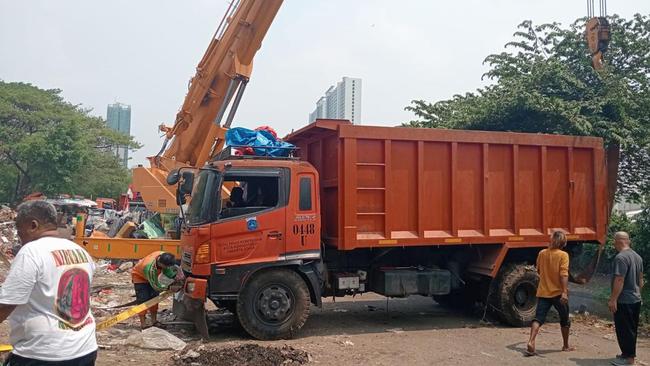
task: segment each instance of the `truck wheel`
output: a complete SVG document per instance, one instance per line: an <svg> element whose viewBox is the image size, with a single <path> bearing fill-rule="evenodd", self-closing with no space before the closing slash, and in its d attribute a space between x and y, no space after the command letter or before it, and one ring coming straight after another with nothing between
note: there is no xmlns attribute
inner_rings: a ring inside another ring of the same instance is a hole
<svg viewBox="0 0 650 366"><path fill-rule="evenodd" d="M247 333L256 339L265 340L272 340L292 337L305 323L309 314L310 298L309 291L305 282L297 273L286 269L273 269L256 274L245 286L241 292L237 304L237 315L242 326Z"/></svg>
<svg viewBox="0 0 650 366"><path fill-rule="evenodd" d="M536 291L539 280L539 277L534 266L523 264L509 264L503 268L496 284L494 302L503 321L508 324L514 326L527 326L534 319L537 304Z"/></svg>

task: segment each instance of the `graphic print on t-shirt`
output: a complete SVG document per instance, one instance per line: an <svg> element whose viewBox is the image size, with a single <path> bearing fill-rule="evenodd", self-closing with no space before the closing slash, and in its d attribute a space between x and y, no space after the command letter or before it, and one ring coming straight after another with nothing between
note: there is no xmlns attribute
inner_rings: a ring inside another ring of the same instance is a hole
<svg viewBox="0 0 650 366"><path fill-rule="evenodd" d="M82 268L74 267L64 271L61 275L59 281L55 306L57 314L62 320L59 324L59 328L66 329L78 330L86 325L92 323L92 319L88 316L90 308L89 299L90 281L88 273ZM83 250L58 250L51 252L57 267L77 264L88 263L89 259Z"/></svg>
<svg viewBox="0 0 650 366"><path fill-rule="evenodd" d="M51 252L57 267L65 265L71 265L78 264L89 263L90 261L83 249L77 249L73 250L69 249L67 250L55 250Z"/></svg>

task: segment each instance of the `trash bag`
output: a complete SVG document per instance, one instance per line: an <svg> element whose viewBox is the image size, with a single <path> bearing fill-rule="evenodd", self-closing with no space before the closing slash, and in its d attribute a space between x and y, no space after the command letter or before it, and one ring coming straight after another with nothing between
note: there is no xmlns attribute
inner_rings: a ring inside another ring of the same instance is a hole
<svg viewBox="0 0 650 366"><path fill-rule="evenodd" d="M132 236L134 237L139 236L143 233L149 239L153 239L160 238L165 236L165 232L162 226L160 215L157 212L155 215L141 223L137 231L134 232Z"/></svg>
<svg viewBox="0 0 650 366"><path fill-rule="evenodd" d="M169 349L179 351L185 348L186 343L177 337L162 329L155 327L151 327L141 332L131 335L126 339L125 344L147 349L164 350Z"/></svg>
<svg viewBox="0 0 650 366"><path fill-rule="evenodd" d="M236 127L228 130L226 133L226 144L230 146L250 146L254 154L258 156L286 157L295 146L279 139L272 133L267 130L260 130L256 131L240 127Z"/></svg>

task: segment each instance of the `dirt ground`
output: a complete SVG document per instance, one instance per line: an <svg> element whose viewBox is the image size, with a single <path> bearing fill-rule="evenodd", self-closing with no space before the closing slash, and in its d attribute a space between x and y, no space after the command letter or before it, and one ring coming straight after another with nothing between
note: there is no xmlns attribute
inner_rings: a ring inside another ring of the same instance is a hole
<svg viewBox="0 0 650 366"><path fill-rule="evenodd" d="M252 352L261 358L265 351L251 346L233 349L243 345L271 346L277 348L268 356L276 360L285 345L293 348L296 354L307 351L309 364L349 366L368 365L481 365L545 365L549 364L586 366L597 365L608 365L614 355L619 352L611 322L591 315L587 317L575 315L573 319L572 342L578 349L574 352L560 352L561 339L558 323L547 324L539 335L537 347L541 356L531 357L522 356L529 329L506 327L490 321L481 321L481 313L465 314L443 308L428 298L415 296L407 299L389 299L376 295L366 295L326 301L322 309L312 307L310 318L296 339L282 341L264 342L251 340L237 325L212 328L210 342L200 342L192 328L180 325L171 325L166 329L188 343L188 348L204 353L216 347L217 353L225 355ZM191 361L177 359L186 352L152 350L123 345L124 339L130 335L138 332L137 319L131 319L110 329L98 332L99 354L97 366L140 364L195 365L209 364L195 361L211 359L210 365L229 365L238 363L221 363L215 358L204 357ZM95 294L93 298L94 314L99 319L108 316L109 312L98 308L124 303L133 299L130 277L128 272L99 274L94 281ZM572 305L575 309L583 304L590 310L598 301L587 302L594 290L575 290ZM650 338L640 338L638 344L638 353L640 364L650 365ZM161 306L161 320L166 321L171 304L168 299ZM6 322L0 325L0 343L6 343L8 328ZM300 364L295 360L284 364ZM259 365L270 365L274 363L253 363Z"/></svg>
<svg viewBox="0 0 650 366"><path fill-rule="evenodd" d="M546 325L539 337L537 347L541 356L525 358L523 352L528 333L527 329L514 328L479 324L479 317L460 314L441 308L428 298L414 297L407 300L389 299L386 312L386 300L376 295L339 300L335 303L328 301L321 310L314 308L308 322L297 339L284 341L264 342L251 341L239 328L227 328L213 334L208 346L231 347L243 344L255 344L280 347L286 345L308 352L314 364L333 365L430 365L437 364L460 365L543 365L552 364L585 366L606 365L618 351L613 329L607 323L575 320L572 331L573 344L579 349L571 353L560 352L561 338L558 323ZM116 362L152 362L170 358L175 352L162 352L117 348L100 352L98 365L112 365ZM638 353L640 361L650 360L650 339L640 339Z"/></svg>

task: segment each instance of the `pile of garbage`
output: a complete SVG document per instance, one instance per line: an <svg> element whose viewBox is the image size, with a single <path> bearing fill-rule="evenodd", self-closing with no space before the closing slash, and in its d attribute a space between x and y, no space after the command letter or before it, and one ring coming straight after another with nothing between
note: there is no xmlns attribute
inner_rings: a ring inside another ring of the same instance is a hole
<svg viewBox="0 0 650 366"><path fill-rule="evenodd" d="M6 260L11 260L14 256L13 252L16 246L20 245L20 241L18 237L14 221L15 213L12 209L3 205L0 208L0 253Z"/></svg>
<svg viewBox="0 0 650 366"><path fill-rule="evenodd" d="M131 302L134 298L134 292L129 269L132 267L132 262L125 262L116 269L111 269L115 265L110 261L100 260L96 262L96 269L91 290L91 306L96 317L110 316L124 310L123 308L111 309L113 307ZM126 269L120 271L120 267Z"/></svg>
<svg viewBox="0 0 650 366"><path fill-rule="evenodd" d="M148 211L132 211L118 212L113 210L95 209L91 209L86 220L86 236L97 237L108 237L127 238L144 239L167 238L177 239L175 236L179 224L177 215L155 213Z"/></svg>
<svg viewBox="0 0 650 366"><path fill-rule="evenodd" d="M270 366L283 365L296 366L306 364L311 361L311 357L307 352L285 345L280 348L270 346L266 347L255 344L245 344L236 346L212 348L207 348L204 344L196 348L191 348L174 356L175 365L179 366L200 365L227 366Z"/></svg>

